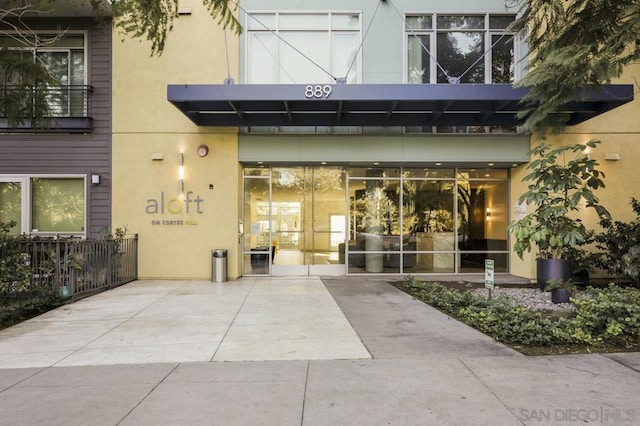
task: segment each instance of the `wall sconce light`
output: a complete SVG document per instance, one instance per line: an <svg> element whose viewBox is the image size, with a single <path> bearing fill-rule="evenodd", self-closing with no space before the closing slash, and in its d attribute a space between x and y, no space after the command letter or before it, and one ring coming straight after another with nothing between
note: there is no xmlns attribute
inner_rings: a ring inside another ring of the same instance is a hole
<svg viewBox="0 0 640 426"><path fill-rule="evenodd" d="M179 183L178 188L180 194L184 193L184 154L180 152L179 156L178 177Z"/></svg>
<svg viewBox="0 0 640 426"><path fill-rule="evenodd" d="M491 210L490 208L486 208L486 219L488 222L491 218Z"/></svg>
<svg viewBox="0 0 640 426"><path fill-rule="evenodd" d="M92 185L99 185L100 183L100 176L96 174L92 174L91 177L91 181Z"/></svg>

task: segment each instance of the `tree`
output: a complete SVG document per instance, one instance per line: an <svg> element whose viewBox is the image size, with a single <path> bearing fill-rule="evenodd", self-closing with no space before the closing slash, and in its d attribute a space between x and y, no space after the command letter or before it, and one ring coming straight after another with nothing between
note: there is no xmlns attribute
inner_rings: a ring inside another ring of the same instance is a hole
<svg viewBox="0 0 640 426"><path fill-rule="evenodd" d="M550 129L561 130L568 120L568 115L560 113L566 103L579 100L585 95L584 88L595 89L621 76L626 66L637 62L640 58L640 0L523 0L519 18L513 26L527 42L530 51L528 73L517 85L531 88L522 101L526 108L520 116L525 119L524 130L531 132ZM510 3L516 0L506 0Z"/></svg>
<svg viewBox="0 0 640 426"><path fill-rule="evenodd" d="M113 25L120 33L140 39L147 39L151 44L150 55L162 55L168 34L172 30L174 20L178 18L178 0L0 0L0 35L5 34L0 39L0 117L6 118L10 126L17 126L29 119L33 127L48 126L51 107L46 88L60 84L50 66L37 55L37 47L45 43L52 44L60 37L64 36L65 30L59 30L55 36L45 40L35 37L31 27L34 17L92 16L99 22L110 16ZM203 0L204 5L223 28L230 28L238 34L242 28L234 14L236 8L231 5L230 0Z"/></svg>
<svg viewBox="0 0 640 426"><path fill-rule="evenodd" d="M178 16L178 8L179 0L113 0L112 5L112 11L115 26L121 31L136 38L145 38L151 42L151 55L162 55L168 33L172 30L174 21ZM230 0L203 0L203 4L207 7L213 18L217 18L219 24L226 28L230 28L238 34L241 30L241 26L234 14L235 8L230 5ZM98 0L91 0L93 4L99 2Z"/></svg>

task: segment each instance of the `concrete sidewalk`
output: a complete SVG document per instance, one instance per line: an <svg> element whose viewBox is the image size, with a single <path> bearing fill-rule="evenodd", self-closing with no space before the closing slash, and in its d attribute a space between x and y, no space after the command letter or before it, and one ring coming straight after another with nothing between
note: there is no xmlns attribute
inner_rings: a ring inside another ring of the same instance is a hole
<svg viewBox="0 0 640 426"><path fill-rule="evenodd" d="M210 361L250 361L371 358L350 325L318 276L298 278L247 278L225 283L214 283L203 281L138 281L64 306L0 332L0 367L36 367Z"/></svg>
<svg viewBox="0 0 640 426"><path fill-rule="evenodd" d="M173 362L167 363L0 369L0 424L131 425L183 425L187 424L262 425L373 425L382 424L521 425L594 423L605 424L640 424L640 353L539 357L525 357L406 295L383 281L367 278L341 277L324 280L326 287L372 358L237 362ZM316 319L318 328L324 320Z"/></svg>

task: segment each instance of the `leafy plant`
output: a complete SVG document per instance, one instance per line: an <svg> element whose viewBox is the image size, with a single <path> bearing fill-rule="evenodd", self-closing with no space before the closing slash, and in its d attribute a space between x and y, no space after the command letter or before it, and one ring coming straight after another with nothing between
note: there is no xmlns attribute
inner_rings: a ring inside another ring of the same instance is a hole
<svg viewBox="0 0 640 426"><path fill-rule="evenodd" d="M595 236L596 246L600 250L595 260L595 265L615 276L622 277L627 277L632 280L637 284L640 283L640 276L639 271L640 267L637 249L633 249L640 246L640 201L632 197L630 204L637 217L629 222L602 220L600 223L605 230Z"/></svg>
<svg viewBox="0 0 640 426"><path fill-rule="evenodd" d="M593 290L595 294L590 298L573 299L577 310L577 315L570 325L575 339L581 342L592 344L605 343L621 343L626 345L637 344L640 340L640 291L632 288L621 288L612 284L605 289Z"/></svg>
<svg viewBox="0 0 640 426"><path fill-rule="evenodd" d="M20 250L20 237L16 236L10 235L10 229L16 226L16 222L12 221L7 223L0 222L0 297L5 297L11 294L28 291L30 282L31 272L28 260Z"/></svg>
<svg viewBox="0 0 640 426"><path fill-rule="evenodd" d="M505 343L540 346L578 344L585 344L593 346L607 344L640 345L640 290L632 288L622 288L612 285L603 289L590 289L591 296L572 299L576 312L574 317L561 316L551 320L540 313L519 305L514 301L505 296L490 300L484 296L467 291L460 292L438 283L420 281L414 278L409 278L402 284L405 291L422 301L431 305L496 339ZM549 283L561 287L571 287L571 283L554 281Z"/></svg>
<svg viewBox="0 0 640 426"><path fill-rule="evenodd" d="M575 284L569 280L552 279L548 281L546 288L545 286L545 291L549 292L555 289L563 289L567 290L571 293L575 293L577 288Z"/></svg>
<svg viewBox="0 0 640 426"><path fill-rule="evenodd" d="M586 155L588 150L596 147L599 141L592 140L584 144L572 144L555 147L542 143L531 150L530 154L536 158L528 164L529 174L523 178L523 182L531 182L526 191L519 197L519 202L535 206L535 210L519 220L509 225L508 229L516 238L514 249L521 259L525 252L530 252L534 243L538 248L538 259L565 259L569 248L585 242L589 236L589 232L580 219L573 218L571 214L579 210L584 199L587 208L593 208L602 220L610 218L608 211L600 205L594 191L605 186L603 179L605 175L597 169L598 163Z"/></svg>

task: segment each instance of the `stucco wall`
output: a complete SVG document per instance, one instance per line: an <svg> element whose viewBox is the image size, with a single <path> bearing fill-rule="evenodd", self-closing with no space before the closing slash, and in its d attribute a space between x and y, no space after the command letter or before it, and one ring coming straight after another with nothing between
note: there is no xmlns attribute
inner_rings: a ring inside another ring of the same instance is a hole
<svg viewBox="0 0 640 426"><path fill-rule="evenodd" d="M228 249L228 272L230 280L239 276L238 233L240 178L237 149L237 129L198 128L166 100L167 83L222 83L227 74L227 65L224 32L217 25L200 2L180 1L181 7L191 8L192 14L181 16L175 23L162 57L151 57L148 43L129 40L123 43L119 34L114 39L114 84L113 161L113 226L128 226L129 232L139 234L140 278L210 279L211 274L211 249ZM231 74L237 76L238 38L229 32L227 39ZM184 193L179 194L178 171L180 152L184 157ZM197 147L204 144L208 146L209 154L203 158L197 155ZM163 156L163 160L152 160L152 154Z"/></svg>

